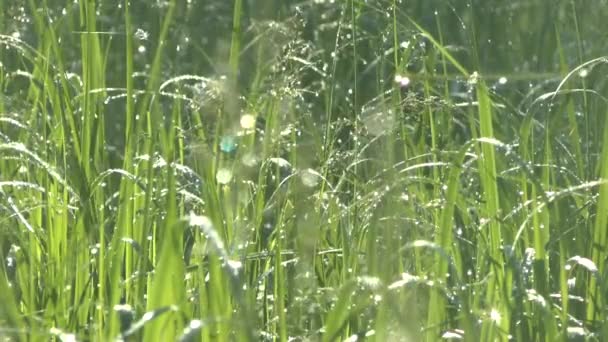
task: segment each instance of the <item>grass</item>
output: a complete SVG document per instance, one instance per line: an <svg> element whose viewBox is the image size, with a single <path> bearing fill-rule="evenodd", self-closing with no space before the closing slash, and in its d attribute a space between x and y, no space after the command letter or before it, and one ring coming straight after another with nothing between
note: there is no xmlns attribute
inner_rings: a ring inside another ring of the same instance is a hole
<svg viewBox="0 0 608 342"><path fill-rule="evenodd" d="M454 339L470 341L603 341L608 335L606 263L608 239L608 112L604 23L608 7L577 1L418 1L191 1L126 1L114 5L92 1L0 1L0 240L0 335L5 341L71 340L289 341L408 341Z"/></svg>

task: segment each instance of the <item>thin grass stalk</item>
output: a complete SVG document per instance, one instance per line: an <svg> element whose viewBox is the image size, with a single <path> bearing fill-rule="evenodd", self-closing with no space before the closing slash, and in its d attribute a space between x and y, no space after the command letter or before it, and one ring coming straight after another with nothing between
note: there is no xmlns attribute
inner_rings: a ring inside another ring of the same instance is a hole
<svg viewBox="0 0 608 342"><path fill-rule="evenodd" d="M608 225L608 184L601 184L599 190L599 196L596 206L596 214L593 227L592 254L592 260L597 266L599 275L604 275L606 267L604 262L608 255L605 246L608 246L608 234L606 228ZM599 277L590 276L586 299L586 320L591 324L598 322L602 331L606 331L608 326L605 320L605 315L604 304L606 300L604 292L605 286ZM600 161L601 169L599 178L604 180L608 179L608 120L604 119L604 127L602 147L600 157Z"/></svg>
<svg viewBox="0 0 608 342"><path fill-rule="evenodd" d="M454 248L453 241L454 213L458 198L459 184L462 170L462 166L469 144L466 144L461 150L451 167L446 183L447 189L445 203L440 214L438 229L438 233L435 237L435 241L438 246L449 255L453 255L453 261L461 261L459 254L458 248ZM447 318L447 303L445 297L441 295L436 291L432 291L430 295L428 311L428 316L427 325L430 329L427 333L427 340L441 336L441 331L439 328L444 325ZM446 282L447 275L450 271L448 261L443 255L436 254L435 259L435 265L434 273L439 282ZM465 338L468 340L474 340L475 332L468 312L464 311L460 318L464 324L465 330ZM450 274L450 279L462 279L463 275L462 271L462 267L460 263L455 263L456 267L451 271L457 271L459 274Z"/></svg>
<svg viewBox="0 0 608 342"><path fill-rule="evenodd" d="M486 293L487 304L492 306L489 310L496 310L499 315L499 320L487 320L483 325L481 339L490 340L501 337L496 335L497 330L495 324L504 332L508 332L510 328L510 307L509 302L510 286L502 250L502 239L501 224L496 220L500 212L500 206L497 179L496 162L494 146L484 142L481 147L481 156L478 160L479 169L484 196L483 219L487 220L486 233L488 244L488 256L491 260L492 265L489 271L491 272ZM480 131L480 137L488 139L494 139L493 124L492 102L485 84L481 79L476 85Z"/></svg>
<svg viewBox="0 0 608 342"><path fill-rule="evenodd" d="M242 33L241 24L243 17L243 4L242 0L234 0L233 15L233 20L231 42L229 61L229 65L231 73L231 86L234 90L238 83L239 71L239 63L241 51L241 37Z"/></svg>
<svg viewBox="0 0 608 342"><path fill-rule="evenodd" d="M129 173L134 174L134 154L136 150L136 143L140 134L135 116L134 91L133 76L134 68L133 53L134 55L133 40L133 33L131 13L131 1L125 0L123 4L124 8L125 40L125 76L126 90L125 117L124 121L125 133L125 138L124 159L122 169ZM126 236L132 238L141 243L142 241L143 232L140 225L136 222L133 214L136 207L133 200L138 189L137 184L130 184L126 182L121 182L120 186L119 195L120 200L127 203L119 208L118 217L118 224L124 227ZM142 250L137 261L133 253L132 247L125 250L125 274L130 275L134 273L136 266L142 274L147 271L146 253ZM138 302L136 298L142 296L143 292L142 280L138 279L133 289L126 292L126 302L134 304Z"/></svg>
<svg viewBox="0 0 608 342"><path fill-rule="evenodd" d="M581 34L581 28L579 22L578 13L575 2L571 0L570 3L570 7L572 11L572 16L574 29L576 36L578 64L582 64L584 61L583 40ZM591 123L589 119L589 115L584 115L584 141L589 141L591 130L592 130ZM583 92L583 101L582 106L583 112L588 113L590 109L589 104L589 100L586 92ZM591 165L591 153L589 144L585 144L585 165ZM587 82L585 78L581 78L582 89L587 89ZM587 173L584 179L589 179L591 176L590 170L586 167Z"/></svg>

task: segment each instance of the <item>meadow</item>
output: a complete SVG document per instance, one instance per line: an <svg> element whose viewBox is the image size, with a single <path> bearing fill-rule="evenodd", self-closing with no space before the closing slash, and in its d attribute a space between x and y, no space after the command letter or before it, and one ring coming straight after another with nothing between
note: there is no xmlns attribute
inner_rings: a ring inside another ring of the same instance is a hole
<svg viewBox="0 0 608 342"><path fill-rule="evenodd" d="M0 0L0 340L5 341L518 341L602 341L608 339L608 109L607 0L190 0L186 1Z"/></svg>

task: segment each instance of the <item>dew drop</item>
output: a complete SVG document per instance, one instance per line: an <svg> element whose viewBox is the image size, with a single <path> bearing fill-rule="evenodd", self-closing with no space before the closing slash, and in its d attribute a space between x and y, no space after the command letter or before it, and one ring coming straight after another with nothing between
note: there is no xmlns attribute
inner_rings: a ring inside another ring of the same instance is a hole
<svg viewBox="0 0 608 342"><path fill-rule="evenodd" d="M232 179L232 171L228 169L224 168L222 168L217 171L216 175L216 179L219 184L228 184Z"/></svg>
<svg viewBox="0 0 608 342"><path fill-rule="evenodd" d="M254 116L250 114L244 114L240 119L240 124L242 128L246 130L250 130L255 128L256 120Z"/></svg>

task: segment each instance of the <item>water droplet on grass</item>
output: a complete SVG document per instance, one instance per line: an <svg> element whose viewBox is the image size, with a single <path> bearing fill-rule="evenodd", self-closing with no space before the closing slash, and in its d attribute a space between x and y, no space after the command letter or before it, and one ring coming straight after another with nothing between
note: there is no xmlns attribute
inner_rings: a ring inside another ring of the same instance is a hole
<svg viewBox="0 0 608 342"><path fill-rule="evenodd" d="M396 76L395 74L394 80L399 86L404 87L408 86L410 84L410 80L409 77L397 74Z"/></svg>
<svg viewBox="0 0 608 342"><path fill-rule="evenodd" d="M469 85L475 85L477 84L479 80L479 75L476 71L472 73L467 81Z"/></svg>
<svg viewBox="0 0 608 342"><path fill-rule="evenodd" d="M447 331L442 335L442 339L450 340L454 339L455 340L460 340L464 338L464 331L456 329L455 330Z"/></svg>
<svg viewBox="0 0 608 342"><path fill-rule="evenodd" d="M232 171L228 169L224 168L218 170L216 175L216 179L219 184L228 184L232 179Z"/></svg>
<svg viewBox="0 0 608 342"><path fill-rule="evenodd" d="M253 115L249 114L246 114L241 117L240 122L241 127L246 130L253 130L255 127L256 123L256 119Z"/></svg>
<svg viewBox="0 0 608 342"><path fill-rule="evenodd" d="M184 342L189 341L193 341L197 340L197 335L203 326L203 322L199 320L194 320L189 323L189 324L184 330L184 331L182 335L179 339L179 341Z"/></svg>
<svg viewBox="0 0 608 342"><path fill-rule="evenodd" d="M134 34L135 38L139 40L147 40L149 36L149 33L144 30L140 28L138 28Z"/></svg>
<svg viewBox="0 0 608 342"><path fill-rule="evenodd" d="M489 317L490 315L490 320L497 324L499 324L499 323L501 319L501 313L497 310L493 308L490 312Z"/></svg>
<svg viewBox="0 0 608 342"><path fill-rule="evenodd" d="M589 73L588 69L584 68L582 68L579 72L579 74L578 72L579 77L584 78L588 76L589 74Z"/></svg>
<svg viewBox="0 0 608 342"><path fill-rule="evenodd" d="M76 337L74 334L66 333L61 330L57 328L54 327L50 329L50 334L56 336L60 341L64 341L68 342L77 341Z"/></svg>

